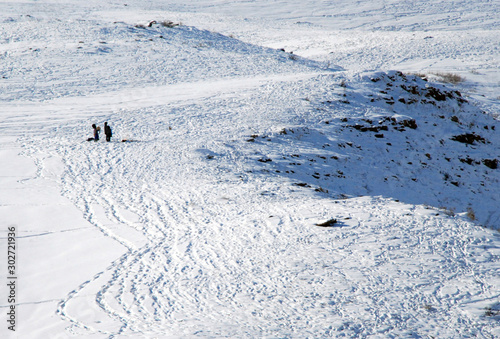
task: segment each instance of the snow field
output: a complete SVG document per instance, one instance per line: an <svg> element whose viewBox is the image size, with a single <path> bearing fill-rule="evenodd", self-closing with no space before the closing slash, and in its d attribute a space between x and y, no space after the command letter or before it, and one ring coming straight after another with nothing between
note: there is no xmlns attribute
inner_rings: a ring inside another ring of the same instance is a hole
<svg viewBox="0 0 500 339"><path fill-rule="evenodd" d="M244 31L255 23L252 18L237 27L238 18L229 16L226 22L217 21L203 0L186 5L130 3L126 6L89 1L86 5L66 2L65 6L3 3L2 30L10 37L2 43L1 98L2 224L18 224L21 250L19 335L33 337L381 337L498 337L499 256L498 235L498 169L487 167L484 160L498 159L498 121L493 118L498 102L491 96L481 99L466 85L442 85L398 72L374 72L360 53L341 69L322 55L311 60L272 48L259 47L279 38L271 29L265 43L252 45L220 34L185 25L173 28L147 24L154 13L169 9L184 17L221 28L229 22L234 29ZM422 10L417 3L401 12L398 2L377 2L340 11L339 19L359 18L360 27L373 23L372 15L413 12L414 17L402 16L403 30L433 28L433 37L452 21L441 14L444 1ZM386 62L373 61L374 70L399 61L394 35L383 50L363 37L368 55L387 55ZM275 25L287 34L287 20L305 19L297 4L281 2ZM115 132L112 142L85 142L91 131L89 124L108 121ZM480 1L468 17L485 30L494 29L494 19ZM323 18L313 25L325 25L323 8L311 0L311 18ZM451 138L469 133L483 138L466 145ZM247 11L252 2L230 2L236 12ZM376 30L402 25L387 18ZM409 68L422 62L414 54L405 61ZM242 35L263 40L260 28ZM316 226L335 217L337 221L331 228ZM39 15L13 15L39 8ZM494 93L495 89L488 80L480 85ZM486 57L485 67L490 71L495 61ZM475 212L475 221L466 216L468 207ZM330 48L317 39L318 50ZM450 44L449 51L459 50L458 44ZM484 33L485 42L496 40ZM415 24L425 17L430 23ZM473 30L471 36L484 34Z"/></svg>
<svg viewBox="0 0 500 339"><path fill-rule="evenodd" d="M162 106L122 112L112 120L135 134L135 141L122 144L118 127L117 143L74 143L71 136L86 133L83 124L60 129L60 136L45 142L44 150L52 149L64 159L68 169L62 178L64 194L80 208L88 221L129 250L106 271L87 285L100 286L96 304L115 320L114 324L96 322L98 312L78 309L77 295L86 293L87 283L67 297L59 311L64 318L71 319L77 327L107 333L187 336L191 334L244 336L254 332L264 335L304 333L334 335L338 332L350 335L391 333L452 336L482 334L472 324L457 333L455 321L465 321L460 306L466 304L477 316L484 304L470 308L471 296L485 296L477 284L487 284L486 290L495 289L489 271L483 272L470 256L470 241L482 243L487 239L471 240L466 221L447 221L447 214L435 208L400 204L381 198L365 198L340 201L341 208L326 194L316 195L313 191L293 186L296 182L318 183L307 171L282 176L266 167L278 161L258 165L262 155L272 156L271 151L283 155L299 153L298 159L319 154L325 140L333 144L332 135L303 128L303 135L295 138L296 133L280 134L281 126L312 125L312 120L319 120L322 126L331 127L322 120L329 112L322 112L304 117L298 107L310 109L312 99L303 100L300 88L314 89L316 82L331 81L331 75L303 80L284 83L282 78L234 93L197 98L195 102L166 109ZM335 188L334 197L346 192L353 196L361 190L356 183L364 171L360 169L351 174L353 178L346 184L339 178L330 182ZM281 96L296 99L275 111L264 110L254 99L267 91L274 93L262 104L267 107L272 101L285 102ZM332 217L340 218L339 229L321 230L313 225ZM262 133L249 143L250 134L267 130L275 134L263 139ZM348 158L353 157L341 148L326 153ZM486 251L488 270L495 261L495 254ZM451 323L450 327L434 329L425 324ZM471 285L468 279L477 279L484 274L485 280ZM407 132L394 131L396 143ZM454 222L464 225L453 233ZM358 143L364 145L364 135L361 131ZM265 112L261 118L248 112ZM281 144L278 138L290 138ZM408 195L402 187L402 199ZM401 300L415 300L410 305ZM349 234L335 234L344 230Z"/></svg>

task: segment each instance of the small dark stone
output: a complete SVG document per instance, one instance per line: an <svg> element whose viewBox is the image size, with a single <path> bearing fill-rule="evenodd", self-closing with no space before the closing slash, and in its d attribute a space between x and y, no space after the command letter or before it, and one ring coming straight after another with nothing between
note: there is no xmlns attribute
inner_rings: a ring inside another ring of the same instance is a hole
<svg viewBox="0 0 500 339"><path fill-rule="evenodd" d="M485 143L485 139L482 137L474 133L467 133L460 135L454 136L450 139L452 140L467 144L471 144L471 146L474 142L478 142Z"/></svg>
<svg viewBox="0 0 500 339"><path fill-rule="evenodd" d="M316 224L316 226L325 227L329 227L333 226L338 223L337 219L331 219L325 222Z"/></svg>
<svg viewBox="0 0 500 339"><path fill-rule="evenodd" d="M498 160L496 159L484 159L483 162L484 165L492 169L497 169L498 167Z"/></svg>

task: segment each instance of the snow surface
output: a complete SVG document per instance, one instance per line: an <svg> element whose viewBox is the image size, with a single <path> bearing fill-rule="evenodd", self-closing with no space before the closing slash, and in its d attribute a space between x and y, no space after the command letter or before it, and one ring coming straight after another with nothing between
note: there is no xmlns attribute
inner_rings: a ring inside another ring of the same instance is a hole
<svg viewBox="0 0 500 339"><path fill-rule="evenodd" d="M16 332L9 331L5 320L0 328L2 338L54 338L331 337L500 338L500 169L494 167L500 159L500 38L499 1L202 1L78 1L74 0L0 1L0 222L1 228L0 307L5 318L11 304L7 300L7 227L16 226L17 249ZM111 142L87 142L93 122L101 126L107 120L115 132ZM445 82L447 73L462 77L458 83Z"/></svg>

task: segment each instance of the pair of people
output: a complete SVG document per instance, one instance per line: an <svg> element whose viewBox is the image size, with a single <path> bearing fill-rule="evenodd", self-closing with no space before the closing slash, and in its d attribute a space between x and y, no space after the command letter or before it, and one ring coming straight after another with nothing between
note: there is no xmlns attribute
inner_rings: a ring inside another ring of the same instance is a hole
<svg viewBox="0 0 500 339"><path fill-rule="evenodd" d="M99 139L99 137L100 127L95 125L96 124L92 124L93 132L93 138L89 138L88 141L96 141L96 143ZM106 121L104 124L104 132L106 137L106 141L109 142L111 139L112 135L112 131L109 125L108 125Z"/></svg>

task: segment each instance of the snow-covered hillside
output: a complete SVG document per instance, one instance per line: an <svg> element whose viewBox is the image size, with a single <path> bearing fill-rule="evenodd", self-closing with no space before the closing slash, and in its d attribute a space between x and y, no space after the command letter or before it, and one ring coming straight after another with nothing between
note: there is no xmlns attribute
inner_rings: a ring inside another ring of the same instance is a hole
<svg viewBox="0 0 500 339"><path fill-rule="evenodd" d="M3 338L49 338L336 337L469 337L492 338L500 336L500 167L499 31L498 2L492 1L255 1L192 1L185 5L170 1L47 1L0 2L0 216L2 253L7 253L15 242L15 261L4 254L0 260L0 308L8 321L0 329ZM112 141L87 142L93 122L102 127L106 120L114 130Z"/></svg>

